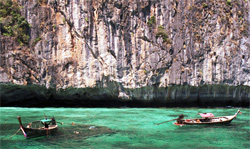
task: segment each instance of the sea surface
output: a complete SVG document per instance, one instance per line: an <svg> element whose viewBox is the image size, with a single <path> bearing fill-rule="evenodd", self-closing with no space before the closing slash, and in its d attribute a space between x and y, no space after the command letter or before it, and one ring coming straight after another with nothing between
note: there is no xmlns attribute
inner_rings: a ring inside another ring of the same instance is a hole
<svg viewBox="0 0 250 149"><path fill-rule="evenodd" d="M162 148L166 149L173 148L226 148L239 149L250 148L250 109L240 109L242 113L228 125L206 126L179 126L173 125L173 121L168 122L158 125L154 124L177 118L180 114L184 114L186 118L191 118L200 117L196 113L210 112L217 116L226 116L235 114L239 108L24 108L0 107L0 149L7 149L12 148L17 149L21 148L30 149L73 148L108 149L139 148ZM29 139L25 138L21 131L19 131L19 126L17 116L21 116L24 127L30 122L44 118L45 114L48 118L54 116L58 122L63 123L58 125L58 132L54 135L47 136Z"/></svg>

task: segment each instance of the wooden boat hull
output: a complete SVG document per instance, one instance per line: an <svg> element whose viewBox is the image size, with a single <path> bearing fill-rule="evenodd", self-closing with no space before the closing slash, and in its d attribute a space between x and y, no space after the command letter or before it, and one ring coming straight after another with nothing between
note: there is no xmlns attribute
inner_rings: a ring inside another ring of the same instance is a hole
<svg viewBox="0 0 250 149"><path fill-rule="evenodd" d="M26 138L31 138L43 136L47 136L53 134L55 134L57 131L57 125L50 125L50 127L48 128L43 128L45 127L39 128L33 128L23 127L21 120L21 118L19 117L17 117L19 121L20 125L20 128L22 132Z"/></svg>
<svg viewBox="0 0 250 149"><path fill-rule="evenodd" d="M173 123L176 125L216 125L225 124L229 124L231 123L233 119L235 119L237 115L240 111L239 109L235 114L235 115L230 116L214 117L207 119L207 120L203 118L190 119L186 119L181 123L183 124Z"/></svg>
<svg viewBox="0 0 250 149"><path fill-rule="evenodd" d="M42 129L34 129L23 127L20 126L20 130L21 129L23 133L26 138L31 138L43 136L47 136L53 134L54 134L58 131L57 130L57 126L55 126L56 128L50 129L40 128Z"/></svg>
<svg viewBox="0 0 250 149"><path fill-rule="evenodd" d="M216 121L208 122L201 122L201 120L200 120L197 122L198 119L194 119L196 120L190 122L184 121L183 124L186 125L211 125L226 124L230 124L233 119L228 120L224 121L218 121L214 122Z"/></svg>
<svg viewBox="0 0 250 149"><path fill-rule="evenodd" d="M173 123L174 125L181 126L186 125L184 124Z"/></svg>

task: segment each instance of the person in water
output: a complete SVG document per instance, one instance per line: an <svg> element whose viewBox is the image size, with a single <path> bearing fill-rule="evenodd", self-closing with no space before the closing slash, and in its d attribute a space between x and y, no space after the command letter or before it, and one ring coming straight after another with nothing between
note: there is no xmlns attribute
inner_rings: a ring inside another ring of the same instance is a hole
<svg viewBox="0 0 250 149"><path fill-rule="evenodd" d="M183 121L184 115L182 114L178 116L180 117L178 118L177 119L177 123L179 124L183 124L184 120Z"/></svg>

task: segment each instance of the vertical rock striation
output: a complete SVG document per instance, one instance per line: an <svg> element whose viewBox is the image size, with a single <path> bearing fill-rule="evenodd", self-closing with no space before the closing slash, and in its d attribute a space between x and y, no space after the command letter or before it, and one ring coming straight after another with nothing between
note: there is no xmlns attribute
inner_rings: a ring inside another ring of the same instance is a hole
<svg viewBox="0 0 250 149"><path fill-rule="evenodd" d="M30 25L30 41L28 46L21 46L9 37L1 35L1 64L0 68L1 82L12 82L16 84L39 84L47 87L64 88L73 87L77 88L96 87L102 88L109 87L108 82L116 82L119 91L118 96L124 98L130 98L140 93L131 94L124 91L128 88L137 88L150 87L154 89L174 85L187 85L196 86L207 84L245 85L250 87L250 1L242 0L229 1L223 0L216 1L212 0L136 0L129 1L125 0L39 0L18 0L19 5L23 7L22 12ZM156 96L151 94L144 99L152 99ZM142 91L140 96L144 95Z"/></svg>

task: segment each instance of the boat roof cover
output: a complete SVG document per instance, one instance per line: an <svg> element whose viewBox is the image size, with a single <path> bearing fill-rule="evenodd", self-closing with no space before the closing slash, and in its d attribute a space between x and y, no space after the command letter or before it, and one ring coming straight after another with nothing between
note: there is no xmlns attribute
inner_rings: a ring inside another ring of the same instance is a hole
<svg viewBox="0 0 250 149"><path fill-rule="evenodd" d="M197 114L202 115L200 116L205 118L206 117L213 117L215 116L211 113L199 113Z"/></svg>
<svg viewBox="0 0 250 149"><path fill-rule="evenodd" d="M52 120L46 119L44 119L40 121L44 122L50 122Z"/></svg>

